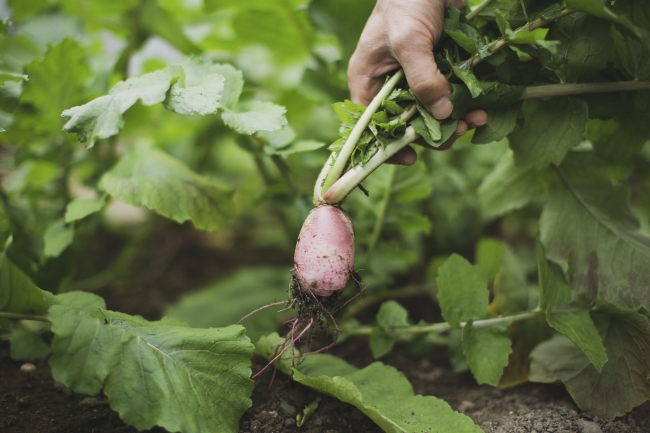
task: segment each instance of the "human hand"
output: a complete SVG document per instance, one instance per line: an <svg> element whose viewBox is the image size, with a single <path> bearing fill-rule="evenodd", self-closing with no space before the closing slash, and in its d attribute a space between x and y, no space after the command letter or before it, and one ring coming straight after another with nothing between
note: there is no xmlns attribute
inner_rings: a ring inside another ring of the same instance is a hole
<svg viewBox="0 0 650 433"><path fill-rule="evenodd" d="M376 5L363 31L356 49L350 60L348 71L349 88L353 102L367 106L383 85L385 74L402 66L408 82L417 99L425 106L434 117L441 120L450 116L453 108L450 98L451 88L445 76L441 73L434 60L433 48L442 35L445 9L449 2L458 8L462 8L462 0L378 0ZM454 135L436 150L447 150L456 140L470 129L483 125L487 122L487 113L482 110L474 110L459 121ZM406 147L388 161L404 165L412 165L418 157L412 148Z"/></svg>

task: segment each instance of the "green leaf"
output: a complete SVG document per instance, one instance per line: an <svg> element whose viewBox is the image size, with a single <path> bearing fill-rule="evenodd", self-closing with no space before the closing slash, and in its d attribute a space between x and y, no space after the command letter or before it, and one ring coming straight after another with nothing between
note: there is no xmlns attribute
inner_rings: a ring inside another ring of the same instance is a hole
<svg viewBox="0 0 650 433"><path fill-rule="evenodd" d="M45 257L58 257L72 242L74 238L74 227L70 226L66 226L66 223L64 219L60 219L52 222L47 229L44 236L44 253Z"/></svg>
<svg viewBox="0 0 650 433"><path fill-rule="evenodd" d="M480 269L488 280L492 280L496 277L500 270L500 263L505 245L500 240L485 237L480 239L476 244L475 253L476 266Z"/></svg>
<svg viewBox="0 0 650 433"><path fill-rule="evenodd" d="M533 307L530 304L530 292L527 284L526 271L519 257L507 245L503 245L499 262L499 271L495 277L493 288L493 299L488 309L491 314L499 315L519 312Z"/></svg>
<svg viewBox="0 0 650 433"><path fill-rule="evenodd" d="M567 8L583 11L595 16L606 19L626 27L630 30L646 44L650 48L650 8L646 2L642 1L637 1L617 2L613 3L602 0L567 0L566 3Z"/></svg>
<svg viewBox="0 0 650 433"><path fill-rule="evenodd" d="M530 380L536 382L550 383L561 380L580 409L593 416L605 419L612 419L625 414L635 407L650 399L650 383L648 379L650 372L650 324L647 317L637 313L625 314L613 314L597 313L592 315L609 357L608 362L604 364L602 372L598 373L584 354L571 340L564 336L558 336L537 346L531 355L532 358Z"/></svg>
<svg viewBox="0 0 650 433"><path fill-rule="evenodd" d="M485 177L478 190L479 201L484 212L490 216L502 215L513 210L521 208L537 198L545 191L548 175L546 171L538 171L531 167L522 169L516 166L513 157L512 152L508 151L501 159L493 171Z"/></svg>
<svg viewBox="0 0 650 433"><path fill-rule="evenodd" d="M588 311L564 312L556 312L552 310L567 308L571 302L571 287L567 284L560 268L546 259L544 250L541 243L538 247L538 260L540 295L540 302L539 307L546 310L546 318L549 325L571 339L585 354L598 372L601 372L603 365L607 362L608 357L598 332L591 319Z"/></svg>
<svg viewBox="0 0 650 433"><path fill-rule="evenodd" d="M440 121L434 118L422 104L417 100L417 109L419 113L427 132L426 136L421 134L430 145L436 146L437 142L442 138ZM418 129L415 130L419 133Z"/></svg>
<svg viewBox="0 0 650 433"><path fill-rule="evenodd" d="M508 323L502 323L485 326L473 326L472 320L469 320L467 324L463 327L462 340L463 353L476 380L479 384L486 383L493 386L498 384L504 369L508 363L508 357L512 351L510 339L506 330Z"/></svg>
<svg viewBox="0 0 650 433"><path fill-rule="evenodd" d="M90 215L100 211L106 205L106 196L101 196L97 198L81 198L75 199L68 203L64 219L65 223L69 223L80 220Z"/></svg>
<svg viewBox="0 0 650 433"><path fill-rule="evenodd" d="M306 357L298 367L293 369L293 377L297 382L332 396L359 409L386 432L393 433L427 432L448 433L478 433L483 431L467 417L452 410L447 403L432 396L414 395L412 387L406 378L393 367L376 362L360 370L334 356L317 354ZM255 349L268 359L282 339L276 333L260 340ZM291 371L291 360L278 363L279 370L287 373Z"/></svg>
<svg viewBox="0 0 650 433"><path fill-rule="evenodd" d="M258 131L274 131L282 128L288 123L285 116L286 108L268 102L254 101L248 101L243 103L238 104L233 111L225 111L222 116L225 124L239 133L243 134L250 135Z"/></svg>
<svg viewBox="0 0 650 433"><path fill-rule="evenodd" d="M618 68L625 72L627 76L630 80L646 81L650 80L650 57L646 55L647 51L643 44L636 39L627 35L623 35L613 24L610 29L610 34L613 40L613 52Z"/></svg>
<svg viewBox="0 0 650 433"><path fill-rule="evenodd" d="M324 142L312 140L298 140L283 148L272 152L271 154L281 155L285 157L297 153L306 152L310 152L325 147L327 144Z"/></svg>
<svg viewBox="0 0 650 433"><path fill-rule="evenodd" d="M500 10L496 9L494 11L498 27L504 39L512 44L533 44L547 49L552 52L555 52L558 44L558 41L548 41L544 40L549 29L539 28L532 31L524 28L516 32L513 31L509 23Z"/></svg>
<svg viewBox="0 0 650 433"><path fill-rule="evenodd" d="M466 86L457 84L451 84L453 108L452 117L455 119L463 118L466 113L475 109L506 108L518 102L524 90L524 86L503 84L498 82L489 82L485 81L480 83L482 93L478 97L474 97Z"/></svg>
<svg viewBox="0 0 650 433"><path fill-rule="evenodd" d="M61 112L72 104L79 102L86 83L90 77L90 69L85 59L86 53L76 40L69 38L55 45L51 45L43 58L39 58L25 66L25 71L29 78L24 84L20 99L21 107L16 114L16 122L21 129L26 129L31 134L59 134L62 126Z"/></svg>
<svg viewBox="0 0 650 433"><path fill-rule="evenodd" d="M471 54L475 54L486 44L478 31L469 25L460 22L460 11L452 5L449 5L449 18L444 19L444 32L449 36L462 48Z"/></svg>
<svg viewBox="0 0 650 433"><path fill-rule="evenodd" d="M488 120L486 124L477 128L472 138L472 143L477 144L486 144L500 141L508 136L515 128L517 120L521 112L521 104L514 104L505 108L486 109Z"/></svg>
<svg viewBox="0 0 650 433"><path fill-rule="evenodd" d="M551 28L547 37L558 42L554 52L542 52L539 56L545 67L556 73L562 83L573 83L594 77L607 66L613 41L609 33L610 24L603 20L581 13L575 13L559 19Z"/></svg>
<svg viewBox="0 0 650 433"><path fill-rule="evenodd" d="M197 174L179 161L162 151L147 145L140 145L135 147L127 154L109 171L105 173L100 182L100 188L112 195L115 199L136 206L143 205L179 223L189 220L199 229L213 230L224 224L234 211L234 206L231 198L232 192L218 181Z"/></svg>
<svg viewBox="0 0 650 433"><path fill-rule="evenodd" d="M48 356L51 352L50 346L43 341L38 328L34 329L28 328L23 325L13 327L10 339L10 355L13 360L22 361L33 361L40 360Z"/></svg>
<svg viewBox="0 0 650 433"><path fill-rule="evenodd" d="M53 301L53 296L48 292L40 290L26 274L19 268L7 257L6 252L0 253L0 311L22 314L30 314L43 315L47 313L49 307Z"/></svg>
<svg viewBox="0 0 650 433"><path fill-rule="evenodd" d="M266 268L247 268L222 281L218 281L205 287L197 292L183 296L179 302L167 309L166 315L187 323L191 326L203 328L227 326L237 322L243 317L252 311L271 303L287 299L288 293L289 274L286 269ZM284 317L292 312L278 313L284 306L280 305L262 310L245 319L241 324L246 328L247 335L254 341L271 330L276 330Z"/></svg>
<svg viewBox="0 0 650 433"><path fill-rule="evenodd" d="M157 425L171 431L195 432L206 431L237 432L241 415L251 405L250 396L253 386L250 376L250 359L253 347L240 325L225 328L193 329L181 322L167 318L153 323L140 317L104 310L104 300L91 294L76 291L57 296L61 303L52 307L48 313L55 336L52 344L53 354L49 361L54 378L77 392L95 395L103 388L111 406L125 422L143 431Z"/></svg>
<svg viewBox="0 0 650 433"><path fill-rule="evenodd" d="M223 67L203 62L197 59L187 59L154 72L120 82L111 89L108 95L99 97L84 105L65 110L62 115L67 122L64 126L65 131L77 133L80 142L87 142L88 147L92 147L96 139L104 139L117 134L124 125L123 114L138 101L147 107L164 101L166 109L183 114L214 114L221 105L220 101L221 93L224 89L225 78L218 73ZM229 89L231 98L237 92L237 83L234 79L234 89Z"/></svg>
<svg viewBox="0 0 650 433"><path fill-rule="evenodd" d="M459 327L461 322L485 317L487 314L489 293L487 287L487 280L479 268L472 265L463 258L456 254L452 254L439 269L436 280L438 287L438 298L443 318L454 327Z"/></svg>
<svg viewBox="0 0 650 433"><path fill-rule="evenodd" d="M606 174L610 168L588 153L570 154L556 173L561 183L554 189L550 191L549 200L542 213L540 220L540 237L548 258L562 267L572 288L588 303L600 299L625 309L635 309L650 306L650 293L645 282L650 280L650 239L639 232L637 219L628 208L629 191L625 187L612 183Z"/></svg>
<svg viewBox="0 0 650 433"><path fill-rule="evenodd" d="M580 143L588 117L587 112L587 104L580 99L568 97L559 97L546 100L524 100L523 108L525 123L525 127L517 127L509 137L510 146L513 151L516 166L522 169L533 167L540 169L552 164L559 165L569 150Z"/></svg>
<svg viewBox="0 0 650 433"><path fill-rule="evenodd" d="M395 328L409 326L407 310L403 308L400 304L395 301L387 301L381 305L376 317L378 326L371 331L370 338L370 345L374 358L378 358L384 355L390 351L397 340L399 336L395 334L390 334L387 332Z"/></svg>
<svg viewBox="0 0 650 433"><path fill-rule="evenodd" d="M332 108L343 123L354 125L359 119L367 107L357 104L356 104L349 100L345 100L345 101L332 104Z"/></svg>
<svg viewBox="0 0 650 433"><path fill-rule="evenodd" d="M478 80L471 70L471 67L462 68L455 64L449 55L449 53L446 53L446 59L450 64L453 72L458 78L464 82L473 98L476 98L483 93L483 88Z"/></svg>

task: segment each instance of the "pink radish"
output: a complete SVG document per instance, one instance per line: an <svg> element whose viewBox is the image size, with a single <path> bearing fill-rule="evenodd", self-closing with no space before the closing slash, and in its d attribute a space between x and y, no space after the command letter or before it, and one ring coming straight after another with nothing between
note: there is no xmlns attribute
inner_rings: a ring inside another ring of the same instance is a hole
<svg viewBox="0 0 650 433"><path fill-rule="evenodd" d="M353 272L355 248L353 223L347 213L339 207L328 205L320 205L311 211L304 223L297 242L294 258L295 271L297 279L301 289L321 297L328 297L343 290Z"/></svg>

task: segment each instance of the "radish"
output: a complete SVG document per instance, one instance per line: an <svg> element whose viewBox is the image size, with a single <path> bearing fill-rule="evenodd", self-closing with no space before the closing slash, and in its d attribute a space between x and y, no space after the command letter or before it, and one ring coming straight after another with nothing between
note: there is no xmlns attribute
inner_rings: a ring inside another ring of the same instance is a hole
<svg viewBox="0 0 650 433"><path fill-rule="evenodd" d="M294 260L294 269L300 288L317 296L326 298L343 290L353 272L355 248L353 223L347 213L339 207L328 205L320 205L311 211L304 223L300 232L295 251Z"/></svg>

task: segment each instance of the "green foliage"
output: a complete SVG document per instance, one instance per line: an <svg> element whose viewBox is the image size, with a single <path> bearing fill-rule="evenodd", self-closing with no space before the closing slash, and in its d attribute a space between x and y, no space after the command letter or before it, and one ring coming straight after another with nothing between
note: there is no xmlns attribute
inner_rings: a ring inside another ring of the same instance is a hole
<svg viewBox="0 0 650 433"><path fill-rule="evenodd" d="M106 204L106 196L101 196L97 198L82 198L76 199L68 203L65 214L65 222L69 223L80 220L101 210Z"/></svg>
<svg viewBox="0 0 650 433"><path fill-rule="evenodd" d="M468 364L475 378L479 384L486 383L495 386L498 384L504 369L508 363L508 358L511 352L511 342L506 330L508 324L506 323L477 327L473 326L471 319L463 328L462 339L463 350Z"/></svg>
<svg viewBox="0 0 650 433"><path fill-rule="evenodd" d="M177 222L191 221L198 229L213 230L221 226L230 216L234 210L230 199L232 192L219 181L199 175L177 160L162 151L145 144L135 146L130 153L121 158L117 165L103 175L99 186L118 200L137 206L143 205Z"/></svg>
<svg viewBox="0 0 650 433"><path fill-rule="evenodd" d="M629 193L627 188L612 181L607 172L620 176L617 169L595 159L593 155L586 153L571 154L556 171L560 184L551 190L548 202L540 218L540 236L548 258L560 265L567 274L569 282L574 291L582 295L586 302L603 300L623 308L636 309L650 305L649 293L644 283L650 271L650 239L639 232L638 220L629 209L627 204Z"/></svg>
<svg viewBox="0 0 650 433"><path fill-rule="evenodd" d="M450 325L457 327L463 322L473 319L483 318L487 314L488 300L487 281L480 269L472 265L460 256L453 254L439 270L436 281L438 285L438 297L443 317Z"/></svg>
<svg viewBox="0 0 650 433"><path fill-rule="evenodd" d="M40 360L48 356L51 352L51 347L43 341L41 334L45 330L38 326L39 322L24 322L20 325L14 326L11 331L10 344L10 355L13 360L26 361L33 361Z"/></svg>
<svg viewBox="0 0 650 433"><path fill-rule="evenodd" d="M49 293L38 289L31 279L17 266L7 256L6 250L0 253L0 311L13 313L26 314L45 314L53 301L53 296Z"/></svg>
<svg viewBox="0 0 650 433"><path fill-rule="evenodd" d="M546 260L543 248L539 245L538 250L538 258L540 293L540 308L546 309L546 319L550 326L569 337L585 354L599 373L608 359L605 348L591 319L588 311L569 311L563 312L554 310L568 309L571 299L571 287L567 284L561 271L557 265Z"/></svg>
<svg viewBox="0 0 650 433"><path fill-rule="evenodd" d="M412 387L404 375L392 367L376 362L362 369L357 369L344 361L329 355L311 355L297 368L291 369L291 363L284 361L279 363L280 370L287 374L293 372L292 376L297 382L333 396L356 407L370 418L386 432L400 432L413 431L422 432L434 430L441 432L465 433L482 431L469 418L452 410L445 402L432 396L414 395ZM269 359L281 339L276 333L263 338L256 344L256 351Z"/></svg>
<svg viewBox="0 0 650 433"><path fill-rule="evenodd" d="M637 313L619 314L595 313L593 318L609 357L599 373L586 356L572 341L563 336L557 336L550 340L539 345L532 353L531 381L550 383L561 380L577 404L582 410L604 419L612 419L622 415L650 398L650 385L647 380L650 370L650 324L647 317ZM616 395L617 398L597 398L603 395Z"/></svg>
<svg viewBox="0 0 650 433"><path fill-rule="evenodd" d="M227 326L236 322L249 313L268 304L286 299L288 288L288 277L285 269L264 268L256 269L249 268L234 275L227 279L208 286L196 293L184 296L178 303L167 310L167 316L183 321L194 327L206 328ZM283 315L277 312L285 307L281 305L265 309L252 315L240 323L246 328L246 335L253 340L258 339L269 330L276 330Z"/></svg>
<svg viewBox="0 0 650 433"><path fill-rule="evenodd" d="M223 328L194 329L175 319L166 318L158 322L150 322L138 317L105 310L104 300L92 294L72 292L58 296L59 304L52 307L48 313L54 335L53 354L49 361L55 378L77 392L95 395L103 388L111 406L127 422L140 429L148 429L157 425L173 431L195 432L209 430L232 432L238 431L239 417L251 404L249 397L253 384L249 377L249 363L253 347L240 325Z"/></svg>
<svg viewBox="0 0 650 433"><path fill-rule="evenodd" d="M373 328L370 335L370 345L374 358L378 358L389 352L399 337L398 335L390 334L386 332L398 327L404 327L409 325L408 319L408 314L407 310L395 301L387 301L382 304L377 314L377 327Z"/></svg>
<svg viewBox="0 0 650 433"><path fill-rule="evenodd" d="M557 165L561 163L569 150L580 143L587 119L587 104L577 98L553 98L546 101L533 100L525 101L523 105L524 121L524 126L515 129L509 137L510 145L513 151L515 166L524 169L530 167L541 169L552 163Z"/></svg>

